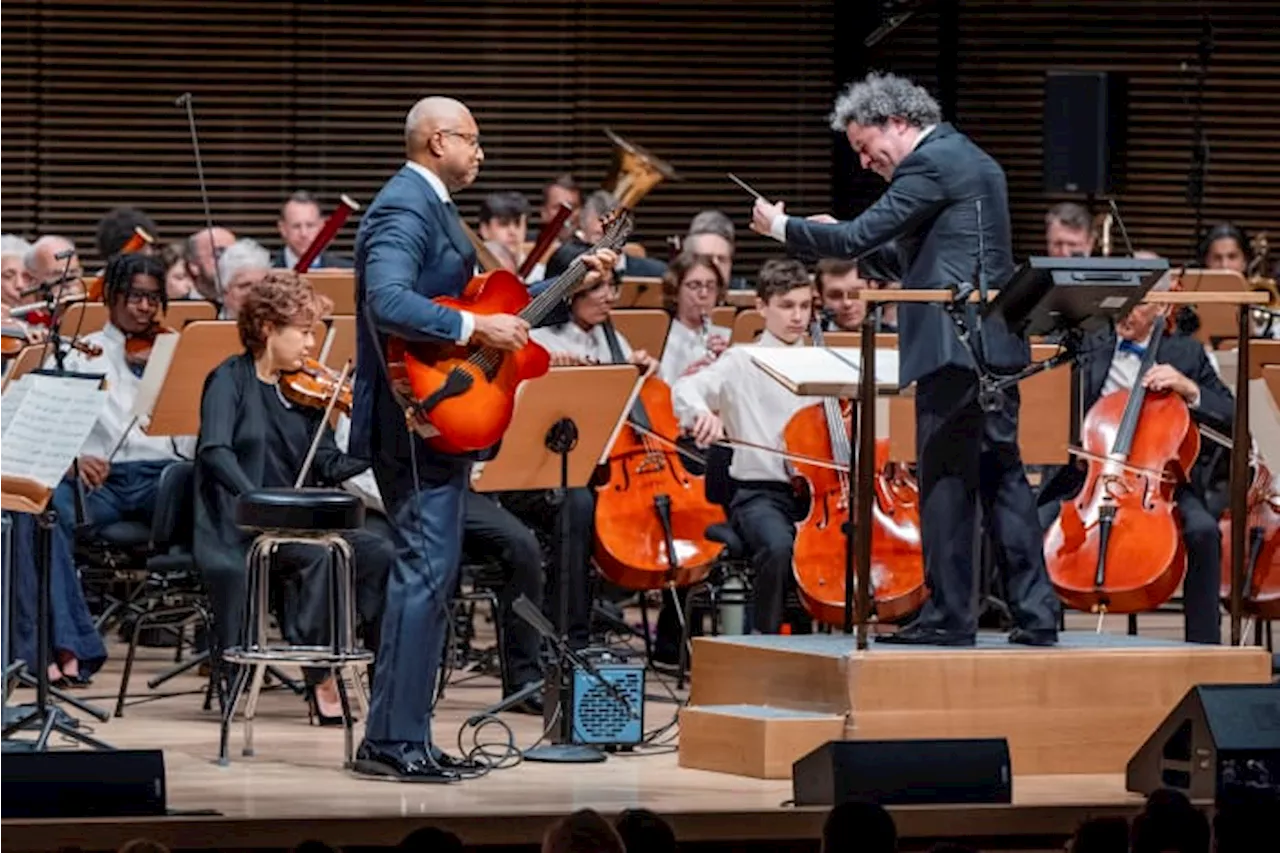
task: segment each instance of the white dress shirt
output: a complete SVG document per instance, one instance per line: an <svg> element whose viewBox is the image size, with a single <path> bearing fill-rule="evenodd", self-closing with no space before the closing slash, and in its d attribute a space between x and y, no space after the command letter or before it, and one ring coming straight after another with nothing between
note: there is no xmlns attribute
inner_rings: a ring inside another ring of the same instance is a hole
<svg viewBox="0 0 1280 853"><path fill-rule="evenodd" d="M677 380L672 387L675 414L683 427L690 428L701 413L717 413L729 437L764 446L781 448L783 431L793 415L802 408L821 402L821 398L795 395L757 366L746 349L734 346L723 352L716 361L695 373ZM736 480L789 482L790 467L782 456L764 451L740 446L734 448L729 474ZM762 346L789 346L765 330L757 343ZM803 337L792 346L805 346Z"/></svg>
<svg viewBox="0 0 1280 853"><path fill-rule="evenodd" d="M775 217L770 224L770 236L780 242L786 243L786 228L788 217L785 213ZM935 124L924 127L914 141L908 154L912 153L921 143L938 125Z"/></svg>
<svg viewBox="0 0 1280 853"><path fill-rule="evenodd" d="M1137 380L1143 357L1131 351L1121 349L1122 339L1117 337L1106 379L1101 392L1103 396L1118 390L1132 390ZM1187 402L1191 408L1198 408L1200 401L1200 394L1198 386L1194 400ZM1150 345L1152 333L1149 333L1143 342L1135 342L1145 350Z"/></svg>
<svg viewBox="0 0 1280 853"><path fill-rule="evenodd" d="M109 459L125 430L130 430L112 461L115 465L131 462L189 459L194 457L195 436L176 437L150 436L143 431L145 418L133 423L132 408L142 381L128 366L125 355L126 340L123 332L108 322L101 331L84 336L84 342L102 346L102 356L90 357L74 350L67 355L64 364L69 372L104 375L108 394L106 405L81 450L81 455Z"/></svg>
<svg viewBox="0 0 1280 853"><path fill-rule="evenodd" d="M286 244L283 248L283 267L290 270L294 269L299 261L299 257L294 254L290 247Z"/></svg>
<svg viewBox="0 0 1280 853"><path fill-rule="evenodd" d="M577 323L572 321L554 326L533 328L530 333L530 338L552 353L561 352L588 358L599 364L610 364L613 360L602 325L585 330ZM623 357L628 358L631 353L631 348L623 333L615 331Z"/></svg>
<svg viewBox="0 0 1280 853"><path fill-rule="evenodd" d="M360 498L366 507L386 515L384 504L371 467L361 473L343 482L341 486L343 490ZM335 442L342 453L348 453L351 419L347 414L340 414L334 433Z"/></svg>
<svg viewBox="0 0 1280 853"><path fill-rule="evenodd" d="M710 354L706 341L712 337L721 336L727 344L731 338L731 330L718 326L709 326L705 338L700 330L693 330L677 319L673 319L669 328L657 376L669 385L674 384L684 373L690 365Z"/></svg>
<svg viewBox="0 0 1280 853"><path fill-rule="evenodd" d="M413 161L406 161L406 165L425 179L443 204L452 205L451 197L447 187L435 173L421 164ZM469 342L475 327L475 318L471 312L459 310L461 318L461 331L457 343L463 345Z"/></svg>

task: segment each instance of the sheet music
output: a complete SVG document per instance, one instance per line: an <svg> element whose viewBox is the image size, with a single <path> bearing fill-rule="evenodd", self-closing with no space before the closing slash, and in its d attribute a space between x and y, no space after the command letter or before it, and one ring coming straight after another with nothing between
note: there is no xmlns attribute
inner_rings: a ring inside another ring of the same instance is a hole
<svg viewBox="0 0 1280 853"><path fill-rule="evenodd" d="M30 387L27 380L31 374L27 374L20 378L9 386L0 398L0 436L6 433L16 411L27 394Z"/></svg>
<svg viewBox="0 0 1280 853"><path fill-rule="evenodd" d="M861 352L857 347L773 347L739 344L734 346L748 350L752 358L760 367L795 393L816 396L855 396L860 379ZM898 387L899 363L898 349L876 349L875 371L878 391L896 391Z"/></svg>
<svg viewBox="0 0 1280 853"><path fill-rule="evenodd" d="M144 425L148 422L158 399L181 336L175 333L168 333L155 336L150 355L140 381L130 414L131 418Z"/></svg>
<svg viewBox="0 0 1280 853"><path fill-rule="evenodd" d="M28 374L25 378L28 390L8 419L0 448L0 473L32 479L51 489L56 487L79 452L106 404L107 392L101 388L101 380Z"/></svg>

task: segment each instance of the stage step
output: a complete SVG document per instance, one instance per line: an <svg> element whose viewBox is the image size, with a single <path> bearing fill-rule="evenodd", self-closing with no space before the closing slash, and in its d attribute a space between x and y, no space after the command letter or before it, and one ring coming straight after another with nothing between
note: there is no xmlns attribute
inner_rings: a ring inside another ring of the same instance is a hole
<svg viewBox="0 0 1280 853"><path fill-rule="evenodd" d="M765 779L790 779L794 760L829 741L842 739L845 728L845 715L817 713L757 705L707 705L682 709L680 716L680 744L678 762L682 767L728 773Z"/></svg>
<svg viewBox="0 0 1280 853"><path fill-rule="evenodd" d="M843 635L741 636L694 639L690 705L681 713L680 764L752 775L779 770L807 752L814 741L780 732L815 732L835 719L843 720L845 739L1008 738L1014 774L1123 773L1129 758L1192 685L1271 682L1271 657L1264 649L1198 645L1123 635L1067 632L1053 648L1011 646L1004 635L983 634L973 648L875 646L857 652L853 638ZM724 706L761 709L777 716L726 713L712 710ZM733 771L733 757L713 757L727 748L747 755ZM804 713L800 718L781 717L784 710Z"/></svg>

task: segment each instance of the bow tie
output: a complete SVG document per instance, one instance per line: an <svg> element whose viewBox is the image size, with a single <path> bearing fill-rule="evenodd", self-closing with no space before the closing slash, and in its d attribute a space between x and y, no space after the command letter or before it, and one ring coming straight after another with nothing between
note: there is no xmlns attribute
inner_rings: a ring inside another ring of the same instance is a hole
<svg viewBox="0 0 1280 853"><path fill-rule="evenodd" d="M1128 340L1119 340L1118 353L1130 353L1141 359L1145 356L1147 348L1132 341Z"/></svg>

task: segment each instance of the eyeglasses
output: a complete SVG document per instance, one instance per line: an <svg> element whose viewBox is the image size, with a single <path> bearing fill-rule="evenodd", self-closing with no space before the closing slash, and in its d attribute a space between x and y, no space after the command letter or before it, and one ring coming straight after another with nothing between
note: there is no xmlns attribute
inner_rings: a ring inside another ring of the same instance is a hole
<svg viewBox="0 0 1280 853"><path fill-rule="evenodd" d="M688 280L682 283L683 288L695 293L712 293L716 291L717 287L715 281L706 281Z"/></svg>
<svg viewBox="0 0 1280 853"><path fill-rule="evenodd" d="M162 295L158 291L140 290L130 289L125 291L125 298L127 304L135 306L147 302L153 305L161 305Z"/></svg>
<svg viewBox="0 0 1280 853"><path fill-rule="evenodd" d="M468 144L471 148L476 149L481 148L481 138L478 133L472 134L464 133L449 129L443 129L439 131L442 135L453 136L462 140Z"/></svg>

